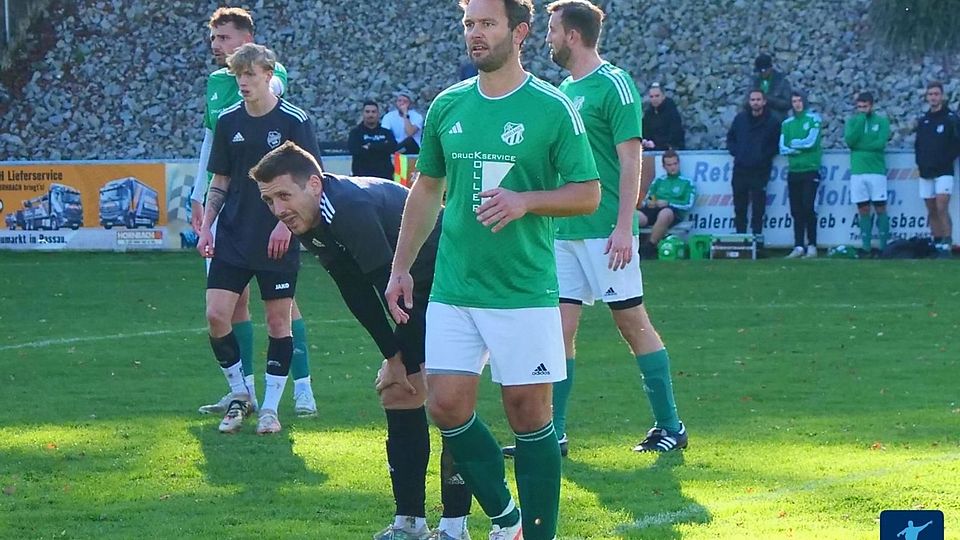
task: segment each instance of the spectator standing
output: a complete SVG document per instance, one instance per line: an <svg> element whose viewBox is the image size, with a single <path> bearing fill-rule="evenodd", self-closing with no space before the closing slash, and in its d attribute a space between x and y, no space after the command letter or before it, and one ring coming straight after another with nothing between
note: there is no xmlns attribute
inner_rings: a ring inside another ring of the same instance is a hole
<svg viewBox="0 0 960 540"><path fill-rule="evenodd" d="M401 90L397 95L395 102L396 108L383 116L382 126L392 131L398 145L398 151L404 154L418 154L420 150L424 120L423 114L413 108L411 93Z"/></svg>
<svg viewBox="0 0 960 540"><path fill-rule="evenodd" d="M886 211L887 191L887 181L885 159L885 149L890 136L890 127L888 117L875 113L874 108L874 98L870 92L860 92L855 100L857 113L847 120L844 130L844 139L851 151L850 179L852 200L857 206L859 216L858 224L861 231L862 253L876 255L880 252L871 250L874 219L869 210L873 206L881 251L886 246L890 235L890 218Z"/></svg>
<svg viewBox="0 0 960 540"><path fill-rule="evenodd" d="M771 176L773 157L778 154L779 124L768 111L765 95L760 89L754 89L749 93L747 110L743 111L736 116L727 134L727 147L734 160L732 187L734 203L734 221L736 233L746 234L748 205L753 208L750 221L751 231L762 247L763 218L766 204L766 186Z"/></svg>
<svg viewBox="0 0 960 540"><path fill-rule="evenodd" d="M671 149L676 150L682 150L685 145L685 138L682 120L675 102L671 98L666 97L660 83L653 83L648 90L648 102L643 112L642 129L644 137L643 142L644 148L659 151Z"/></svg>
<svg viewBox="0 0 960 540"><path fill-rule="evenodd" d="M779 147L781 154L788 157L788 190L791 214L794 221L794 248L786 258L815 258L817 254L817 228L815 206L815 199L820 179L820 169L822 158L821 135L821 117L814 112L808 110L806 97L801 91L793 91L791 97L792 115L782 122Z"/></svg>
<svg viewBox="0 0 960 540"><path fill-rule="evenodd" d="M773 59L769 54L761 53L756 58L754 62L754 75L750 83L749 89L760 89L767 98L767 106L778 123L784 120L791 109L791 85L783 73L773 68Z"/></svg>
<svg viewBox="0 0 960 540"><path fill-rule="evenodd" d="M351 169L354 176L367 176L388 179L393 179L393 165L390 157L397 150L397 142L392 131L380 125L380 111L379 106L376 102L369 100L364 102L361 122L350 131L348 142L348 148L352 157Z"/></svg>
<svg viewBox="0 0 960 540"><path fill-rule="evenodd" d="M943 85L936 80L927 85L926 96L929 109L918 121L915 143L915 154L920 176L920 196L926 204L931 232L938 251L949 255L952 245L952 222L949 212L949 203L954 183L954 163L960 153L960 119L957 114L949 110L943 100Z"/></svg>

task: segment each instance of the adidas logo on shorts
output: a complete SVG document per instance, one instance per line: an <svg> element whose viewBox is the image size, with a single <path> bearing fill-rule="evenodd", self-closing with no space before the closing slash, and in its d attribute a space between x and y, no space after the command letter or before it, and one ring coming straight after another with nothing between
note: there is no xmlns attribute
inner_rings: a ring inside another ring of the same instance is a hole
<svg viewBox="0 0 960 540"><path fill-rule="evenodd" d="M459 473L445 479L445 483L448 485L465 485L465 481Z"/></svg>
<svg viewBox="0 0 960 540"><path fill-rule="evenodd" d="M604 294L604 296L613 296L617 294L615 290L611 287L607 289L607 290Z"/></svg>
<svg viewBox="0 0 960 540"><path fill-rule="evenodd" d="M546 368L545 364L541 363L532 371L531 375L536 376L550 375L550 371Z"/></svg>

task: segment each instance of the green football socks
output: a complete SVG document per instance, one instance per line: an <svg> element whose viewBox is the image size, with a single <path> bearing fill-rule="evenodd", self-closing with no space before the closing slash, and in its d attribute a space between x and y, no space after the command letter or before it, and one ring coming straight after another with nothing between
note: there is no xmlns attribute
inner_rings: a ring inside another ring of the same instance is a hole
<svg viewBox="0 0 960 540"><path fill-rule="evenodd" d="M306 337L306 326L304 320L302 318L292 321L292 332L294 348L290 374L294 381L302 379L310 375L308 352L308 347Z"/></svg>
<svg viewBox="0 0 960 540"><path fill-rule="evenodd" d="M643 386L649 401L657 427L666 429L672 432L677 432L680 428L680 421L678 415L673 392L669 358L666 348L654 352L637 356L637 362L643 376Z"/></svg>
<svg viewBox="0 0 960 540"><path fill-rule="evenodd" d="M879 247L882 251L886 247L890 236L890 216L885 212L876 214L876 220L879 242Z"/></svg>
<svg viewBox="0 0 960 540"><path fill-rule="evenodd" d="M475 414L462 426L440 431L449 450L463 477L477 501L493 523L501 527L509 527L515 525L520 518L519 511L506 485L504 459L500 446L483 422ZM558 445L554 436L553 444Z"/></svg>
<svg viewBox="0 0 960 540"><path fill-rule="evenodd" d="M240 352L241 364L245 377L252 377L254 372L253 368L254 346L253 342L254 338L254 332L253 323L249 320L232 324L232 328L238 344Z"/></svg>
<svg viewBox="0 0 960 540"><path fill-rule="evenodd" d="M873 221L872 215L868 214L865 215L861 214L858 219L858 223L861 233L862 249L868 252L871 250Z"/></svg>
<svg viewBox="0 0 960 540"><path fill-rule="evenodd" d="M553 423L558 439L562 438L565 433L567 407L570 395L572 390L574 377L574 358L568 358L566 361L566 367L567 379L553 384L553 395L552 399L553 409Z"/></svg>
<svg viewBox="0 0 960 540"><path fill-rule="evenodd" d="M559 506L561 467L561 455L554 424L551 422L542 428L530 433L516 433L515 471L520 503L522 508L523 535L526 540L552 540L556 535Z"/></svg>

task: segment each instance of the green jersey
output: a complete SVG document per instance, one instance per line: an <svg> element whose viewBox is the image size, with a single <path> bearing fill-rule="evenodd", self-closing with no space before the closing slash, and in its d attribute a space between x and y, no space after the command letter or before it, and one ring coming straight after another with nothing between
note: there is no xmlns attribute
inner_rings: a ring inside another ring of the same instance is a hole
<svg viewBox="0 0 960 540"><path fill-rule="evenodd" d="M594 71L578 80L569 77L560 84L559 89L570 98L583 118L592 152L597 165L601 187L601 202L594 214L558 219L557 239L567 240L608 237L616 226L619 209L620 165L616 145L631 139L642 138L642 117L641 98L632 79L626 71L605 62ZM632 226L633 235L639 234L638 221L634 218Z"/></svg>
<svg viewBox="0 0 960 540"><path fill-rule="evenodd" d="M227 68L222 68L210 74L207 80L205 99L204 128L214 131L220 113L225 109L239 102L242 98L235 76L229 72ZM284 95L287 85L287 72L284 66L278 62L275 66L274 77L271 82L271 90L279 97Z"/></svg>
<svg viewBox="0 0 960 540"><path fill-rule="evenodd" d="M820 169L822 158L821 135L821 118L818 114L804 110L799 113L793 112L791 116L784 120L781 126L780 147L780 154L787 156L790 173L812 172Z"/></svg>
<svg viewBox="0 0 960 540"><path fill-rule="evenodd" d="M501 308L549 307L558 305L558 289L553 247L554 227L553 218L528 214L495 233L477 221L476 210L483 202L479 194L483 191L501 187L518 192L556 189L566 183L597 180L598 175L582 120L570 100L550 84L528 75L526 81L514 91L502 97L491 98L482 94L476 77L454 84L436 97L427 114L417 168L425 176L447 179L447 193L431 300L462 307Z"/></svg>
<svg viewBox="0 0 960 540"><path fill-rule="evenodd" d="M689 211L694 206L696 194L696 187L688 178L678 175L667 175L656 178L652 183L648 191L648 199L652 201L665 200L671 208L684 212Z"/></svg>
<svg viewBox="0 0 960 540"><path fill-rule="evenodd" d="M844 132L844 139L851 151L851 174L886 174L885 149L890 136L890 127L889 120L884 116L874 113L869 115L858 113L846 121Z"/></svg>

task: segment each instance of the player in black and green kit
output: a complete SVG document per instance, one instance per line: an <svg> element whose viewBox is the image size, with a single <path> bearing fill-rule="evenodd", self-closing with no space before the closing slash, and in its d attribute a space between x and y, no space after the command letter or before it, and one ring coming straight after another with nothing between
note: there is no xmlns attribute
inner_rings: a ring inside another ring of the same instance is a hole
<svg viewBox="0 0 960 540"><path fill-rule="evenodd" d="M552 384L566 378L553 242L555 229L551 217L593 213L599 201L598 175L582 121L570 100L555 88L522 70L519 50L530 29L533 7L531 0L462 0L464 33L468 53L480 74L446 89L434 101L427 115L418 166L421 175L408 197L386 297L395 321L405 323L408 314L397 306L401 297L408 308L413 306L414 285L410 270L438 215L445 189L446 195L434 282L427 311L426 364L430 413L479 504L493 522L490 540L550 540L556 537L560 484L561 457L550 408ZM522 515L505 484L503 455L497 442L475 412L479 376L489 360L493 382L500 383L505 414L516 436L516 476Z"/></svg>
<svg viewBox="0 0 960 540"><path fill-rule="evenodd" d="M554 423L564 442L567 401L572 387L576 332L583 304L601 300L608 305L620 332L629 345L643 377L642 387L649 401L655 421L654 426L633 450L640 452L677 450L687 446L687 433L677 414L672 385L669 356L643 305L643 285L637 253L639 244L635 207L640 191L640 168L642 149L641 98L629 74L600 58L597 47L602 28L603 11L586 0L561 0L546 6L551 14L547 39L552 59L572 74L560 84L560 89L577 106L585 124L592 152L598 165L602 196L598 210L590 215L559 219L556 247L561 309L567 364L567 379L555 384L553 397Z"/></svg>
<svg viewBox="0 0 960 540"><path fill-rule="evenodd" d="M199 165L191 195L192 221L193 227L199 234L209 177L207 167L218 117L223 110L236 104L242 100L235 76L226 68L226 58L243 44L253 42L254 25L252 17L247 11L240 8L220 8L214 12L209 21L211 51L216 62L221 68L208 75L205 92L204 135L200 153ZM309 416L316 413L316 405L311 386L305 324L294 300L293 318L294 356L291 367L291 375L294 381L295 410L298 415ZM253 365L254 350L253 329L249 309L249 287L242 294L232 318L232 327L240 347L243 370L247 385L256 404ZM283 96L287 86L287 72L283 64L277 63L270 86L274 95ZM224 414L229 404L231 392L227 392L218 402L200 407L199 412L206 414ZM277 235L290 234L283 225L279 223ZM216 222L212 228L215 234Z"/></svg>

